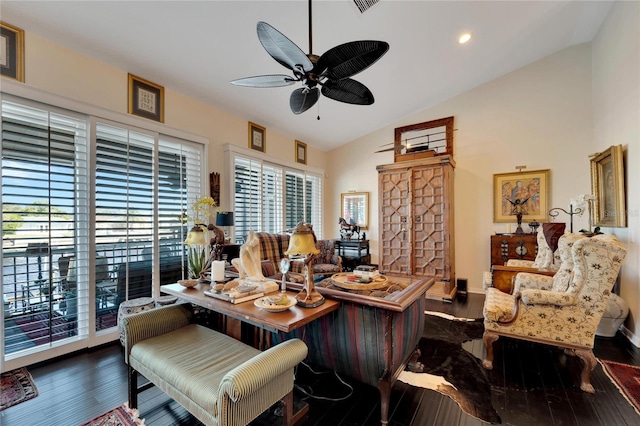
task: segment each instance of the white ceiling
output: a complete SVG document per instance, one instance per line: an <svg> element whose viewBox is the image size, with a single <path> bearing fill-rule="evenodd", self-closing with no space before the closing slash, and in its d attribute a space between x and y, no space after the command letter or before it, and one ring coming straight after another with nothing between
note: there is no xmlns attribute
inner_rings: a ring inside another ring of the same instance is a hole
<svg viewBox="0 0 640 426"><path fill-rule="evenodd" d="M318 107L296 117L289 109L289 94L300 85L266 89L237 87L229 84L230 80L254 75L290 73L266 53L256 36L256 22L264 21L272 25L308 53L308 4L306 0L272 1L23 1L0 0L0 19L27 31L259 124L273 131L301 140L322 150L330 150L421 110L567 47L592 40L610 8L611 2L587 1L411 1L383 0L362 14L350 0L316 0L313 4L313 53L320 55L332 47L350 41L365 39L383 40L390 44L390 50L376 64L353 77L373 91L375 102L372 106L346 105L321 96L319 108L321 120L317 121ZM471 32L474 38L465 45L458 45L457 38L463 32Z"/></svg>

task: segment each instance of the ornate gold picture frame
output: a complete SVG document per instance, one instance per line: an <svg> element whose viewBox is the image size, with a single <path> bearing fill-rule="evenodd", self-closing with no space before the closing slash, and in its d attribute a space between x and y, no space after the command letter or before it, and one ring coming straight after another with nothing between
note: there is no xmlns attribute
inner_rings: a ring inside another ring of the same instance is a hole
<svg viewBox="0 0 640 426"><path fill-rule="evenodd" d="M626 227L626 209L625 194L623 148L621 144L616 146L612 146L606 150L594 156L590 159L591 171L591 180L592 192L596 199L595 211L593 217L595 226L616 227Z"/></svg>
<svg viewBox="0 0 640 426"><path fill-rule="evenodd" d="M24 83L24 31L21 29L0 21L0 74L4 77L11 78Z"/></svg>
<svg viewBox="0 0 640 426"><path fill-rule="evenodd" d="M522 172L494 174L494 223L513 223L517 221L514 210L517 204L521 204L523 208L522 222L527 222L535 220L542 222L547 221L549 184L549 169Z"/></svg>
<svg viewBox="0 0 640 426"><path fill-rule="evenodd" d="M341 194L341 216L349 225L356 225L363 229L368 228L369 204L369 192L349 192Z"/></svg>
<svg viewBox="0 0 640 426"><path fill-rule="evenodd" d="M156 84L131 74L128 74L128 113L134 115L160 122L164 122L164 88Z"/></svg>
<svg viewBox="0 0 640 426"><path fill-rule="evenodd" d="M249 121L248 126L249 132L248 136L248 140L249 148L265 153L266 151L266 129L263 127Z"/></svg>

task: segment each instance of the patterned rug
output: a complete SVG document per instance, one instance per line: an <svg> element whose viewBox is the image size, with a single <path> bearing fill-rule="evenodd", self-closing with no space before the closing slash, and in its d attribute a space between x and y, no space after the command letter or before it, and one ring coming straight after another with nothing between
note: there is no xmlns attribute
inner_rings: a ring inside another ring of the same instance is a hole
<svg viewBox="0 0 640 426"><path fill-rule="evenodd" d="M38 396L38 390L30 374L26 368L21 368L0 374L0 411Z"/></svg>
<svg viewBox="0 0 640 426"><path fill-rule="evenodd" d="M456 318L449 315L427 311L426 327L423 336L419 342L420 355L417 368L409 370L409 367L399 375L398 380L414 386L436 391L453 399L464 412L487 423L500 424L502 420L492 404L491 385L486 370L481 366L481 361L463 348L463 343L473 340L482 338L484 328L482 319L472 319Z"/></svg>
<svg viewBox="0 0 640 426"><path fill-rule="evenodd" d="M604 360L598 359L604 370L607 375L634 408L636 412L640 415L640 367Z"/></svg>
<svg viewBox="0 0 640 426"><path fill-rule="evenodd" d="M138 419L139 413L137 409L129 409L127 403L124 403L116 408L81 425L82 426L130 426L143 425L145 424L144 419Z"/></svg>

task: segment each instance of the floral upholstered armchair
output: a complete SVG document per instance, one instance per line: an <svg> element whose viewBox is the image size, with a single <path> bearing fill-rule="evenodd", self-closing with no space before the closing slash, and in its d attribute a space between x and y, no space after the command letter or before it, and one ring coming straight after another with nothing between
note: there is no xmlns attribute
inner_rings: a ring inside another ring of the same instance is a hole
<svg viewBox="0 0 640 426"><path fill-rule="evenodd" d="M590 238L575 234L564 234L559 241L561 267L554 277L523 273L517 274L513 296L493 288L488 288L483 311L485 331L483 338L486 349L486 357L482 365L489 370L493 367L493 343L501 336L515 338L557 346L565 349L568 353L577 355L584 363L580 389L593 394L594 389L590 382L590 373L595 368L596 360L592 352L596 330L605 309L612 288L626 254L625 247L612 235L600 235Z"/></svg>

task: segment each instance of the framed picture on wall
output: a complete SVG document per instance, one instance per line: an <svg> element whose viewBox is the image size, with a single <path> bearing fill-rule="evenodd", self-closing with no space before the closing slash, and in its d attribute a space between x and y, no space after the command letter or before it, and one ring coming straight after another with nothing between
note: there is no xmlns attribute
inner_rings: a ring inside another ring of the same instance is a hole
<svg viewBox="0 0 640 426"><path fill-rule="evenodd" d="M594 218L594 225L598 226L613 227L626 227L626 209L625 196L624 173L623 150L622 145L612 146L606 150L592 157L590 161L591 169L591 179L592 193L596 198L596 202Z"/></svg>
<svg viewBox="0 0 640 426"><path fill-rule="evenodd" d="M547 221L549 184L549 169L522 172L494 174L494 223L512 223L517 221L515 212L522 211L522 221L527 222L535 220L542 222Z"/></svg>
<svg viewBox="0 0 640 426"><path fill-rule="evenodd" d="M164 88L156 84L131 74L128 74L128 110L129 114L138 116L160 122L164 122Z"/></svg>
<svg viewBox="0 0 640 426"><path fill-rule="evenodd" d="M0 74L4 77L12 78L24 83L24 32L23 30L8 24L0 22Z"/></svg>
<svg viewBox="0 0 640 426"><path fill-rule="evenodd" d="M249 131L249 148L265 153L266 151L266 129L263 127L251 122L248 123Z"/></svg>
<svg viewBox="0 0 640 426"><path fill-rule="evenodd" d="M297 140L295 140L295 159L297 163L303 164L307 164L307 144L304 143Z"/></svg>
<svg viewBox="0 0 640 426"><path fill-rule="evenodd" d="M349 192L341 194L341 218L349 225L356 225L363 229L368 228L369 202L369 192Z"/></svg>

